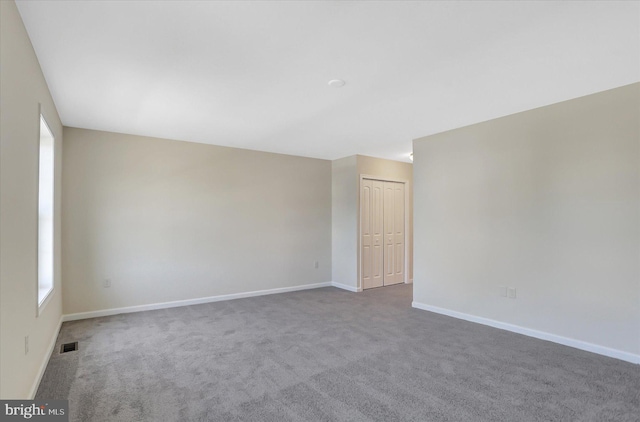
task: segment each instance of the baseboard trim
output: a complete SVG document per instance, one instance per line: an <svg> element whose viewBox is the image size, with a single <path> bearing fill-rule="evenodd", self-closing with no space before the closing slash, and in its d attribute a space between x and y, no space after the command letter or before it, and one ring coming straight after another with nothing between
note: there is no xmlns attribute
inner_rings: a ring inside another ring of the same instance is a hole
<svg viewBox="0 0 640 422"><path fill-rule="evenodd" d="M424 310L464 320L489 326L548 341L590 352L618 359L636 364L640 364L640 355L635 354L590 343L557 335L532 329L498 321L433 306L414 301L411 306L414 308Z"/></svg>
<svg viewBox="0 0 640 422"><path fill-rule="evenodd" d="M57 340L63 321L64 316L61 315L58 322L55 332L50 341L45 357L42 361L40 366L35 380L30 389L28 397L32 400L34 399L43 376L52 354L53 354Z"/></svg>
<svg viewBox="0 0 640 422"><path fill-rule="evenodd" d="M335 282L331 282L331 285L334 287L346 290L353 292L360 292L363 290L356 287L343 284Z"/></svg>
<svg viewBox="0 0 640 422"><path fill-rule="evenodd" d="M291 292L332 286L332 282L325 282L312 284L263 290L222 295L200 298L183 300L142 305L93 311L68 314L63 316L63 322L114 315L125 313L130 313L170 308L194 305L222 301L275 294Z"/></svg>

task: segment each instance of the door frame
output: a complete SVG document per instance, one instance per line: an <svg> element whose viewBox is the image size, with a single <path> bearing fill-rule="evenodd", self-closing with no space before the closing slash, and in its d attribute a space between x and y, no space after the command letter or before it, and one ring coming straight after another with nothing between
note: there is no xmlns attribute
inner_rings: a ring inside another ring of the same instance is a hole
<svg viewBox="0 0 640 422"><path fill-rule="evenodd" d="M375 180L385 182L394 182L404 184L404 198L405 206L404 231L405 235L404 248L404 277L403 284L409 284L409 256L408 252L409 240L408 232L409 228L409 200L408 189L409 181L404 179L397 179L364 174L359 174L357 199L358 203L357 228L357 243L358 247L357 260L357 292L363 291L363 285L361 276L362 268L362 246L361 223L362 210L361 195L362 183L363 179ZM413 232L410 237L413 238Z"/></svg>

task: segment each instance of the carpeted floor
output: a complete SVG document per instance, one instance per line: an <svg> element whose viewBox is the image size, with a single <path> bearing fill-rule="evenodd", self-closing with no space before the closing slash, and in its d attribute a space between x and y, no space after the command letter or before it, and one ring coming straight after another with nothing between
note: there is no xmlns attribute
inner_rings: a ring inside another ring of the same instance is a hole
<svg viewBox="0 0 640 422"><path fill-rule="evenodd" d="M37 399L70 399L71 421L494 421L640 421L640 366L532 338L411 308L411 286L402 285L354 293L328 288L63 323L55 351L37 393ZM60 344L78 340L80 350L58 355Z"/></svg>

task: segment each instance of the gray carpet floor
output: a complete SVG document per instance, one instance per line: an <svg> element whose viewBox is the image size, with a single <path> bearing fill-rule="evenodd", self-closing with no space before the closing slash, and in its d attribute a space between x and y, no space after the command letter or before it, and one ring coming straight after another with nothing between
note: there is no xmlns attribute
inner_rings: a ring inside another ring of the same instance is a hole
<svg viewBox="0 0 640 422"><path fill-rule="evenodd" d="M40 399L69 399L71 421L636 421L640 420L640 366L528 337L411 308L412 286L402 285L355 293L328 288L114 316L63 323L56 350L49 363L36 396ZM60 344L78 340L80 350L58 355Z"/></svg>

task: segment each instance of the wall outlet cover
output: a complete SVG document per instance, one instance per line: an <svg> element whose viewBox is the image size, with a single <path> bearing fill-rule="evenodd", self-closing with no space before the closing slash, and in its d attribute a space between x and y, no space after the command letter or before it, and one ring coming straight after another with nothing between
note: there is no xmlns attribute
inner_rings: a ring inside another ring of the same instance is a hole
<svg viewBox="0 0 640 422"><path fill-rule="evenodd" d="M516 288L508 288L508 297L514 299L516 298Z"/></svg>

